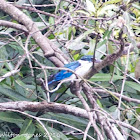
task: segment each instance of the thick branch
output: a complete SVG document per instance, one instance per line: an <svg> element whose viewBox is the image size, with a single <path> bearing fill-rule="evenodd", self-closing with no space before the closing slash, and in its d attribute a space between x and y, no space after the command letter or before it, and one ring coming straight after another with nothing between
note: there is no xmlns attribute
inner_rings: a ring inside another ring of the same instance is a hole
<svg viewBox="0 0 140 140"><path fill-rule="evenodd" d="M77 96L81 101L83 105L86 110L90 121L98 136L101 140L105 139L103 137L103 136L99 130L99 129L96 124L95 118L96 118L94 114L93 116L94 112L92 114L92 112L89 106L82 95L80 93L80 83L79 82L75 82L73 87L71 87L72 94L73 93L77 95Z"/></svg>
<svg viewBox="0 0 140 140"><path fill-rule="evenodd" d="M110 55L106 56L106 58L102 61L99 63L95 65L94 70L92 67L87 74L87 75L84 76L88 79L98 72L105 67L111 64L115 61L121 56L123 49L120 49L119 51Z"/></svg>
<svg viewBox="0 0 140 140"><path fill-rule="evenodd" d="M48 39L44 36L42 34L37 27L33 21L21 11L19 9L12 5L8 3L4 0L0 0L0 9L7 13L16 20L20 23L22 23L27 29L29 33L34 39L39 46L40 46L43 51L45 56L51 60L56 66L63 66L66 62L67 60L63 57L64 55L59 48L58 48L51 43L49 39ZM55 58L51 58L55 56L57 58L53 59Z"/></svg>
<svg viewBox="0 0 140 140"><path fill-rule="evenodd" d="M74 106L68 105L57 103L52 103L48 102L50 103L44 102L32 102L22 101L19 101L15 102L10 102L4 103L0 103L0 111L5 111L7 109L11 109L23 111L29 111L36 112L41 110L44 111L52 112L57 113L61 113L70 114L75 116L84 118L88 119L89 117L86 110L79 108ZM140 130L139 130L136 128L126 123L118 121L111 119L108 118L109 121L117 124L121 124L120 125L130 129L140 135ZM94 118L97 119L99 118Z"/></svg>
<svg viewBox="0 0 140 140"><path fill-rule="evenodd" d="M2 20L0 20L0 26L3 26L17 29L18 30L25 31L23 32L28 32L27 28L24 26L23 25L11 22Z"/></svg>
<svg viewBox="0 0 140 140"><path fill-rule="evenodd" d="M16 110L25 111L37 112L41 110L44 111L51 112L60 113L71 114L79 117L88 118L87 112L83 109L80 109L80 108L69 105L62 104L58 103L54 103L50 102L49 103L45 101L43 102L32 102L22 101L18 101L16 102L10 102L4 103L0 103L0 110L5 109L12 109Z"/></svg>
<svg viewBox="0 0 140 140"><path fill-rule="evenodd" d="M104 115L98 112L96 112L97 117L98 115L97 119L98 117L98 122L100 122L100 125L101 123L109 139L110 138L111 140L115 140L115 136L116 137L113 133L112 127L110 127L111 125L108 121ZM85 82L83 85L83 90L84 92L91 104L93 109L98 110L100 110L100 108L97 104L95 99L93 98L92 93L92 88L90 88Z"/></svg>
<svg viewBox="0 0 140 140"><path fill-rule="evenodd" d="M118 50L114 53L105 57L99 64L95 65L95 67L92 67L87 73L84 77L88 79L98 72L105 67L111 64L115 61L122 55L124 48L125 45L122 37L123 31L120 31L119 37L120 43L120 49Z"/></svg>
<svg viewBox="0 0 140 140"><path fill-rule="evenodd" d="M12 5L7 3L5 0L1 0L0 3L0 9L7 13L19 22L23 24L28 30L29 32L38 44L42 49L44 52L46 56L52 56L54 52L52 48L51 49L50 45L46 39L39 30L33 21L21 11L19 9Z"/></svg>

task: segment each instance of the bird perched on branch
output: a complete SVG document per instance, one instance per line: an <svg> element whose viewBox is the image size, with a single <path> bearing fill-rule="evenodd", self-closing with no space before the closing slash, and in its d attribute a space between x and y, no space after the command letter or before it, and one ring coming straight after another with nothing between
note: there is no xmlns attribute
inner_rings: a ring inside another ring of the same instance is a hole
<svg viewBox="0 0 140 140"><path fill-rule="evenodd" d="M80 75L79 76L83 77L92 66L93 64L93 56L89 55L85 55L87 56L83 56L80 60L72 62L63 66L65 67L63 68L67 68L75 72L77 74L75 75L73 72L66 70L62 70L54 75L52 76L52 80L48 82L48 86L49 85L53 84L58 83L63 80L70 79L71 81L75 79L76 79L77 76L76 75ZM95 60L95 63L99 61Z"/></svg>

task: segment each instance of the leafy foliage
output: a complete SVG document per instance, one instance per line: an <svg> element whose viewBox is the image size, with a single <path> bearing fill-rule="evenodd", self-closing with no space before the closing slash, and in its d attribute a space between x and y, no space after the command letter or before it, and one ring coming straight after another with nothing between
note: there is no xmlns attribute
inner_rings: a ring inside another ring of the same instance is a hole
<svg viewBox="0 0 140 140"><path fill-rule="evenodd" d="M101 70L100 72L89 79L93 87L105 89L107 91L121 93L123 81L125 78L125 83L123 91L123 95L140 100L140 83L135 76L135 72L137 69L137 74L140 75L138 70L139 52L137 45L139 43L140 29L139 22L140 24L140 7L138 1L134 2L117 0L100 1L96 0L85 0L81 3L77 1L64 1L39 0L41 1L31 0L38 10L54 15L55 16L41 14L42 20L37 12L33 12L29 9L25 11L24 7L27 6L31 7L28 0L19 0L14 3L22 7L24 13L30 17L42 32L47 37L68 56L71 56L72 60L77 60L84 55L92 55L94 54L97 59L101 60L105 58L105 56L114 53L120 46L119 33L122 27L122 23L125 27L123 37L125 43L126 53L119 58L113 65L110 65ZM35 59L39 61L40 64L47 66L54 66L50 61L45 58L41 49L37 46L31 54L20 66L20 71L0 81L0 102L17 101L38 101L47 100L46 92L42 85L42 79L44 82L45 77L44 73ZM36 121L24 115L18 113L8 112L0 112L0 137L5 140L12 138L12 140L36 140L40 139L43 140L48 139L48 136L41 125ZM27 42L27 34L23 32L10 27L0 26L0 78L8 72L12 71L26 52L25 50L25 46ZM42 122L54 140L66 139L82 139L83 135L79 134L78 130L69 127L64 125L46 121ZM140 105L134 102L122 100L121 109L121 121L130 124L138 129L140 129L139 121ZM47 113L49 112L37 116L40 117L57 120L63 123L68 124L84 132L89 121L67 114L63 114ZM72 94L67 88L69 84L65 83L55 93L51 93L50 100L59 103L63 103L83 108L82 104L77 96ZM118 108L119 99L104 93L104 95L98 95L99 99L97 101L98 105L104 110L105 110L116 119L119 113ZM14 23L17 22L4 12L0 11L1 20L10 21ZM139 138L138 134L127 129L125 133L129 134L125 136L129 139L130 135L136 139ZM36 46L36 42L31 38L28 44L28 50ZM93 132L93 128L89 128L88 134L93 138L97 139ZM57 71L48 69L45 71L47 75L51 75ZM53 4L55 5L48 7L42 5L50 5ZM32 115L38 115L35 113L27 112ZM128 49L130 49L130 54L128 55ZM13 136L7 134L18 134ZM86 101L88 101L85 96Z"/></svg>

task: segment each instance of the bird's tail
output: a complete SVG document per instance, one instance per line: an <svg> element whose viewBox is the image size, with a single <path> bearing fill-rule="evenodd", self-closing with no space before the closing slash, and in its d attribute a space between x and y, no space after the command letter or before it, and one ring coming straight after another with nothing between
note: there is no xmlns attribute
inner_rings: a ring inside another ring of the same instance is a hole
<svg viewBox="0 0 140 140"><path fill-rule="evenodd" d="M52 80L48 82L48 86L52 85L52 84L57 81L54 80Z"/></svg>

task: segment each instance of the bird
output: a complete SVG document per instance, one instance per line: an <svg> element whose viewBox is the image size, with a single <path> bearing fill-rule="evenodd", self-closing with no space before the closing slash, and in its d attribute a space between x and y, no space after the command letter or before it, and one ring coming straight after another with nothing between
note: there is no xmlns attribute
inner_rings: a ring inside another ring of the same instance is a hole
<svg viewBox="0 0 140 140"><path fill-rule="evenodd" d="M53 84L61 82L63 80L70 79L72 82L75 78L76 79L77 76L76 75L78 75L82 77L86 74L88 70L92 67L93 63L93 56L91 55L86 55L82 57L80 58L82 59L75 61L71 62L65 65L64 64L64 68L67 68L74 71L77 74L75 75L73 72L65 70L61 70L61 71L53 75L51 79L48 83L48 86L53 85ZM95 62L99 62L96 60L95 58Z"/></svg>

